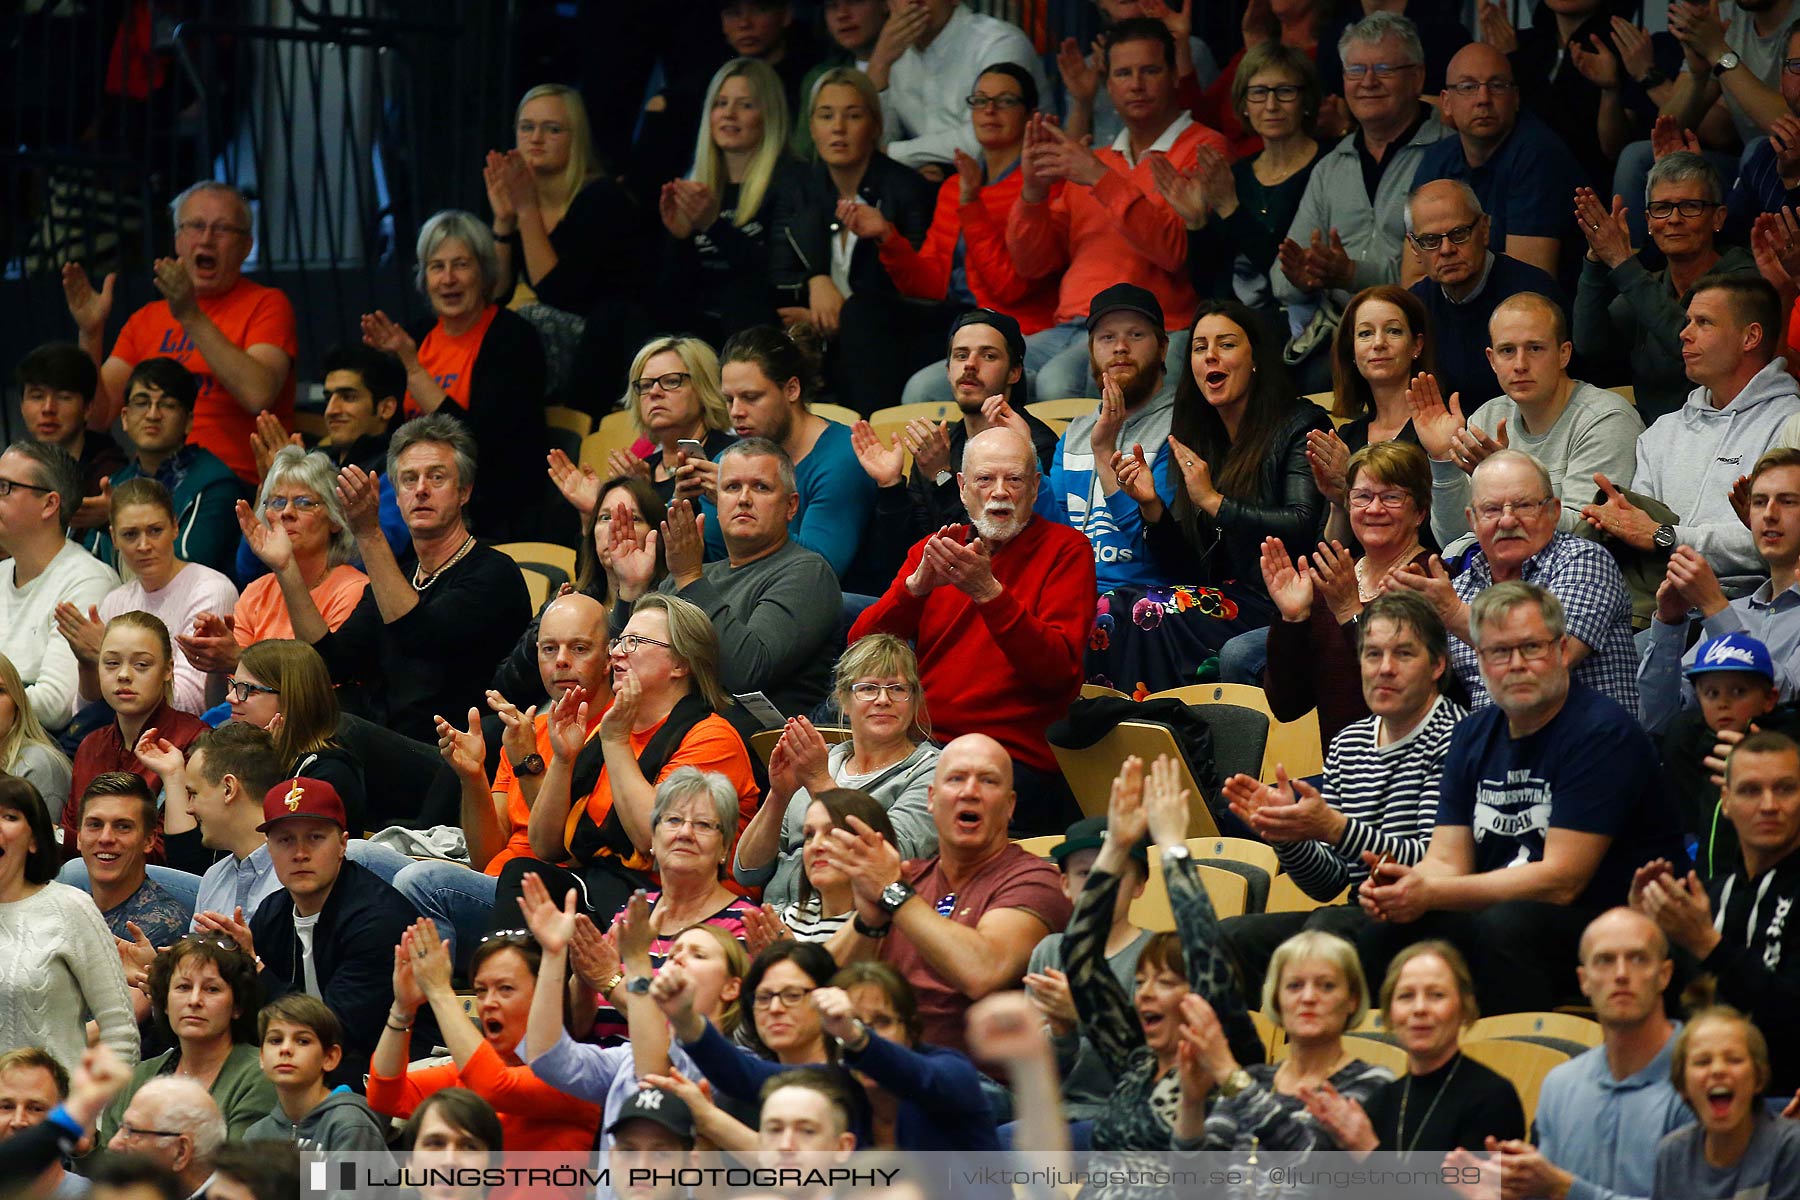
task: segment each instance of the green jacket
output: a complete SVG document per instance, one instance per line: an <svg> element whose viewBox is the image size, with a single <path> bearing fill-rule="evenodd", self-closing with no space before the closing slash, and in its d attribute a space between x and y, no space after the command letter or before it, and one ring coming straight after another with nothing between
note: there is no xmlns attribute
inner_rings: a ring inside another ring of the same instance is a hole
<svg viewBox="0 0 1800 1200"><path fill-rule="evenodd" d="M251 1044L236 1044L209 1090L228 1125L228 1141L241 1141L252 1126L270 1115L279 1101L274 1087L261 1072L259 1048ZM101 1116L97 1144L104 1147L123 1120L123 1115L137 1091L151 1079L173 1074L179 1061L179 1051L177 1047L138 1064L128 1085Z"/></svg>

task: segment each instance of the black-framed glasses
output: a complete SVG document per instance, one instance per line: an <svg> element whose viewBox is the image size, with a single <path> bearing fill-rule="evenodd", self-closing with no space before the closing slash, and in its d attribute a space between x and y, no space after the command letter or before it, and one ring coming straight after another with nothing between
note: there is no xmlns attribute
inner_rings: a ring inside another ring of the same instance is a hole
<svg viewBox="0 0 1800 1200"><path fill-rule="evenodd" d="M1301 96L1301 89L1298 85L1288 84L1286 85L1251 85L1246 88L1245 97L1248 102L1254 104L1264 104L1271 96L1283 103L1295 102Z"/></svg>
<svg viewBox="0 0 1800 1200"><path fill-rule="evenodd" d="M620 653L628 656L636 653L641 644L649 644L673 650L673 643L634 633L629 633L608 642L608 653Z"/></svg>
<svg viewBox="0 0 1800 1200"><path fill-rule="evenodd" d="M990 108L999 111L1007 111L1024 107L1025 102L1021 96L1009 94L991 96L984 93L974 93L965 98L966 106L972 110Z"/></svg>
<svg viewBox="0 0 1800 1200"><path fill-rule="evenodd" d="M1784 58L1782 65L1785 72L1791 74L1800 75L1800 57Z"/></svg>
<svg viewBox="0 0 1800 1200"><path fill-rule="evenodd" d="M1354 79L1361 79L1372 72L1379 79L1386 80L1403 71L1409 70L1421 64L1415 63L1382 63L1373 64L1351 63L1343 64L1342 73L1345 78Z"/></svg>
<svg viewBox="0 0 1800 1200"><path fill-rule="evenodd" d="M1478 649L1478 653L1483 662L1490 667L1508 666L1516 654L1528 662L1538 662L1548 657L1552 649L1558 644L1557 640L1534 640L1507 646L1483 646Z"/></svg>
<svg viewBox="0 0 1800 1200"><path fill-rule="evenodd" d="M1463 97L1473 97L1484 89L1494 96L1502 96L1518 90L1518 85L1514 80L1498 79L1483 80L1462 80L1448 85L1448 89Z"/></svg>
<svg viewBox="0 0 1800 1200"><path fill-rule="evenodd" d="M691 373L683 372L673 372L654 377L648 377L632 381L632 386L635 393L641 397L647 394L655 387L667 392L671 392L683 387L691 378Z"/></svg>
<svg viewBox="0 0 1800 1200"><path fill-rule="evenodd" d="M784 1009L793 1009L800 1005L815 988L790 987L778 990L757 990L752 997L752 1007L758 1011L767 1011L777 999Z"/></svg>
<svg viewBox="0 0 1800 1200"><path fill-rule="evenodd" d="M305 496L284 497L274 496L264 500L261 506L264 512L279 513L291 505L299 513L310 513L323 507L323 502L315 497Z"/></svg>
<svg viewBox="0 0 1800 1200"><path fill-rule="evenodd" d="M124 406L127 411L141 415L152 411L161 412L173 412L185 408L179 401L166 397L160 397L153 399L149 397L130 398Z"/></svg>
<svg viewBox="0 0 1800 1200"><path fill-rule="evenodd" d="M1683 217L1695 218L1703 215L1712 209L1720 207L1720 203L1697 199L1686 199L1678 201L1652 201L1645 206L1647 215L1656 219L1667 219L1678 211Z"/></svg>
<svg viewBox="0 0 1800 1200"><path fill-rule="evenodd" d="M279 689L232 677L228 680L226 686L227 693L233 701L240 704L247 703L252 696L262 694L279 695Z"/></svg>
<svg viewBox="0 0 1800 1200"><path fill-rule="evenodd" d="M1414 244L1422 251L1433 252L1438 251L1446 240L1455 245L1463 245L1470 241L1480 221L1476 221L1455 227L1445 233L1437 234L1415 234L1409 235Z"/></svg>
<svg viewBox="0 0 1800 1200"><path fill-rule="evenodd" d="M5 477L0 477L0 497L9 496L14 489L21 488L46 494L52 493L56 489L10 479Z"/></svg>

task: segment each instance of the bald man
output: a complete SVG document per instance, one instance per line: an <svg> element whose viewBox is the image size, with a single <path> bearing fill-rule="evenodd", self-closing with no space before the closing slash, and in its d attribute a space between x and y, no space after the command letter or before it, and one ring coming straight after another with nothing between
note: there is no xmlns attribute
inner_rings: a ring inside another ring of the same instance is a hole
<svg viewBox="0 0 1800 1200"><path fill-rule="evenodd" d="M876 834L859 838L841 830L827 849L832 861L852 878L860 915L833 936L827 947L840 964L876 957L902 974L917 992L922 1042L966 1050L965 1019L969 1006L986 995L1020 985L1032 950L1045 935L1063 930L1072 911L1057 868L1013 844L1007 835L1015 804L1013 763L1006 748L986 734L972 733L952 739L941 752L927 798L939 839L936 857L902 863L894 847ZM860 911L870 905L880 910L880 918L866 921Z"/></svg>
<svg viewBox="0 0 1800 1200"><path fill-rule="evenodd" d="M875 632L888 632L915 642L923 687L935 730L943 737L985 732L1011 756L1009 791L1016 787L1019 801L1014 834L1057 832L1080 816L1044 735L1080 692L1083 656L1097 606L1093 546L1081 532L1034 515L1040 465L1021 421L1014 427L989 428L968 440L957 481L970 524L949 526L916 542L887 592L862 614L851 629L850 641Z"/></svg>
<svg viewBox="0 0 1800 1200"><path fill-rule="evenodd" d="M1489 346L1485 354L1504 394L1482 403L1464 422L1460 411L1414 391L1413 427L1433 463L1432 531L1441 546L1469 533L1470 473L1495 450L1508 446L1530 453L1550 475L1554 494L1563 502L1556 528L1571 533L1583 522L1579 510L1594 494L1593 474L1601 472L1627 488L1635 466L1636 440L1645 428L1633 405L1619 395L1571 377L1568 372L1572 349L1565 313L1555 301L1540 293L1524 292L1503 299L1488 322Z"/></svg>
<svg viewBox="0 0 1800 1200"><path fill-rule="evenodd" d="M454 724L442 713L436 719L439 750L461 785L461 817L473 870L441 858L412 862L394 877L393 884L420 912L436 921L441 935L450 938L459 964L465 964L489 926L501 865L515 857L533 857L527 833L530 812L552 753L548 730L550 710L555 701L578 687L585 692L589 709L587 732L591 735L611 702L606 608L599 601L581 592L560 596L542 614L536 637L538 671L549 702L520 710L497 691L487 692L487 706L500 717L504 731L499 763L490 786L481 747L481 713L472 707Z"/></svg>
<svg viewBox="0 0 1800 1200"><path fill-rule="evenodd" d="M1537 1144L1489 1139L1488 1149L1499 1152L1504 1197L1628 1198L1650 1196L1658 1142L1666 1134L1693 1122L1692 1112L1670 1083L1670 1061L1678 1023L1665 1016L1663 995L1674 971L1667 940L1653 920L1629 908L1620 907L1603 912L1588 925L1581 939L1578 979L1603 1031L1603 1043L1552 1069L1542 1084L1535 1121Z"/></svg>
<svg viewBox="0 0 1800 1200"><path fill-rule="evenodd" d="M1519 84L1506 57L1486 43L1474 42L1464 47L1451 59L1441 100L1443 114L1458 132L1427 149L1419 164L1415 185L1438 179L1461 179L1474 189L1490 219L1492 243L1510 257L1533 264L1553 276L1558 274L1563 241L1575 233L1569 198L1585 178L1572 152L1538 116L1520 108Z"/></svg>

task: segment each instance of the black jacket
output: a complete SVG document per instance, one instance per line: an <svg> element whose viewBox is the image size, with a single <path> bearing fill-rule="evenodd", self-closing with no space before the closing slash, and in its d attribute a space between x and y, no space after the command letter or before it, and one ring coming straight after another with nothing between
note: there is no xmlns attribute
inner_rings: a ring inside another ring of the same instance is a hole
<svg viewBox="0 0 1800 1200"><path fill-rule="evenodd" d="M1800 1084L1800 1029L1794 1018L1800 1010L1800 914L1792 911L1800 892L1800 851L1790 854L1759 879L1750 879L1741 861L1731 873L1707 884L1715 920L1724 940L1700 963L1703 970L1717 977L1718 999L1750 1015L1768 1040L1772 1076L1768 1096L1790 1096Z"/></svg>
<svg viewBox="0 0 1800 1200"><path fill-rule="evenodd" d="M375 874L346 858L321 912L313 937L313 960L322 1000L340 1018L345 1053L338 1069L328 1076L329 1083L359 1086L393 1003L394 950L404 932L419 916L410 901ZM291 894L285 888L266 897L249 922L255 948L264 965L260 976L266 1000L304 990L303 952L294 923L294 908ZM414 1045L431 1045L415 1031Z"/></svg>
<svg viewBox="0 0 1800 1200"><path fill-rule="evenodd" d="M835 213L839 195L825 164L816 161L806 171L776 180L771 217L773 224L769 254L770 275L782 304L806 304L808 280L814 276L831 276L831 236L840 227ZM928 230L935 208L935 187L916 172L877 152L869 163L859 188L859 195L878 208L898 232L917 248ZM861 239L852 252L849 275L852 290L899 294L879 258L879 248L873 241Z"/></svg>
<svg viewBox="0 0 1800 1200"><path fill-rule="evenodd" d="M1160 519L1147 529L1147 543L1171 579L1213 585L1229 580L1256 594L1266 594L1260 567L1261 544L1267 536L1280 537L1291 555L1314 553L1326 512L1325 503L1314 482L1306 454L1306 436L1310 430L1330 430L1333 426L1324 410L1309 401L1297 401L1279 426L1259 472L1255 496L1249 499L1226 497L1214 519L1199 514L1195 539L1190 539L1168 505ZM1179 465L1172 465L1170 473L1180 489ZM1216 482L1220 465L1212 465Z"/></svg>

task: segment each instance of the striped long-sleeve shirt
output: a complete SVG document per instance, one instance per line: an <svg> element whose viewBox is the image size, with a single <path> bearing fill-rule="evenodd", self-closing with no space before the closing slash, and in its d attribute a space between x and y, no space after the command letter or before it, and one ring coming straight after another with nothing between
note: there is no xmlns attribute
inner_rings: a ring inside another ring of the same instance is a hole
<svg viewBox="0 0 1800 1200"><path fill-rule="evenodd" d="M1367 850L1411 866L1421 859L1431 837L1438 805L1441 774L1454 728L1467 711L1441 695L1430 713L1408 734L1384 746L1378 745L1379 717L1373 715L1348 725L1332 740L1327 752L1323 798L1346 817L1345 831L1336 845L1316 840L1275 845L1284 869L1309 896L1326 901L1368 876L1360 855Z"/></svg>

